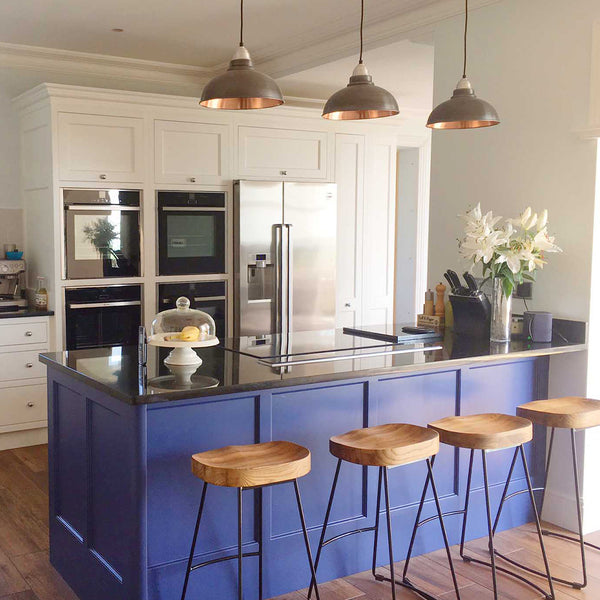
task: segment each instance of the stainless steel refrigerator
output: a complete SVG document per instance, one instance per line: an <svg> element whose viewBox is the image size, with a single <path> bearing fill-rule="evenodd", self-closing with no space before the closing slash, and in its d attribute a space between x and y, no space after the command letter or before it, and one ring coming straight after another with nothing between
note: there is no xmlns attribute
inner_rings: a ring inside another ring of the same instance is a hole
<svg viewBox="0 0 600 600"><path fill-rule="evenodd" d="M336 185L323 183L236 181L234 185L234 336L259 336L271 333L333 329L335 325L336 226Z"/></svg>

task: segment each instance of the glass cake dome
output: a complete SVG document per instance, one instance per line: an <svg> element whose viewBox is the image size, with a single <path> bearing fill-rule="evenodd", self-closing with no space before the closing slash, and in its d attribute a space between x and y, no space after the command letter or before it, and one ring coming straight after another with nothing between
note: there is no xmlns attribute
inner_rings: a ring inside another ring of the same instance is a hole
<svg viewBox="0 0 600 600"><path fill-rule="evenodd" d="M176 302L176 308L158 313L151 326L151 339L162 338L162 341L185 342L204 342L216 339L216 327L214 319L205 312L190 308L190 300L185 297L179 297Z"/></svg>
<svg viewBox="0 0 600 600"><path fill-rule="evenodd" d="M203 361L193 349L216 345L220 342L216 336L216 327L214 319L208 314L202 311L190 308L190 300L185 297L179 297L176 302L176 308L158 313L152 323L148 343L153 346L168 347L173 349L169 355L163 362L167 365L179 365L183 366L200 365Z"/></svg>

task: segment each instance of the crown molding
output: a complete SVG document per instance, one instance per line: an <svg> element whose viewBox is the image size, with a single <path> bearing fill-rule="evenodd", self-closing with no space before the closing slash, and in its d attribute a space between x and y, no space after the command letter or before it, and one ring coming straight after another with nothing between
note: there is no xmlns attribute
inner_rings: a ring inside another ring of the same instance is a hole
<svg viewBox="0 0 600 600"><path fill-rule="evenodd" d="M0 66L40 71L98 76L118 80L135 80L151 82L201 86L212 77L213 71L204 67L167 63L122 57L72 51L0 42Z"/></svg>

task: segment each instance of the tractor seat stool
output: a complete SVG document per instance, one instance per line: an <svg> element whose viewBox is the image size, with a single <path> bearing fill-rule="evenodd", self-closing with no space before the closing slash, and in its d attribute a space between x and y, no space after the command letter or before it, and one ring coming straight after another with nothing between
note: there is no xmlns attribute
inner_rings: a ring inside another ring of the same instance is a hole
<svg viewBox="0 0 600 600"><path fill-rule="evenodd" d="M581 552L582 582L577 582L555 577L556 582L568 585L576 589L583 589L588 583L585 547L590 547L596 550L600 550L599 546L586 542L583 535L581 499L578 470L578 462L575 439L575 430L584 429L600 426L600 401L579 397L563 397L552 399L535 401L524 404L517 407L517 415L528 419L534 423L551 429L551 435L548 450L545 469L545 480L542 488L537 488L533 491L542 491L540 513L542 512L556 429L566 429L570 430L573 475L578 523L578 536L576 537L542 529L543 534L579 543ZM537 570L519 564L496 552L501 557L534 574L538 574Z"/></svg>
<svg viewBox="0 0 600 600"><path fill-rule="evenodd" d="M428 426L439 434L441 442L458 448L470 449L470 455L464 509L447 514L463 514L463 519L460 546L460 556L466 562L471 562L491 567L494 599L498 600L497 571L505 573L531 586L549 600L554 598L553 580L551 576L540 523L523 445L533 439L533 425L528 419L504 414L491 413L474 415L449 417L430 423ZM528 492L533 510L542 554L546 572L540 574L548 580L549 592L520 574L496 565L496 553L494 549L494 536L501 514L504 499L518 494ZM490 557L490 563L465 554L465 541L475 450L481 450L488 533ZM505 485L503 495L494 523L492 525L487 460L487 451L515 448L514 454ZM519 453L527 481L527 488L516 494L506 495Z"/></svg>
<svg viewBox="0 0 600 600"><path fill-rule="evenodd" d="M433 465L435 457L439 450L439 437L437 433L427 428L409 424L395 423L358 429L330 438L330 453L338 459L315 561L315 571L318 567L323 548L333 542L358 533L374 532L372 571L375 580L391 582L392 599L396 600L396 584L410 589L428 600L435 600L435 597L413 585L407 576L410 555L412 551L418 527L425 522L439 519L449 564L457 597L460 598L456 578L436 487L433 475ZM374 526L344 532L329 539L325 539L327 529L341 467L343 461L367 467L378 467L378 484ZM388 477L388 468L412 463L426 460L427 468L427 475L404 569L402 580L395 579ZM382 489L382 481L384 486L388 544L390 577L386 577L376 572L380 512ZM427 519L422 523L418 522L420 517L430 481L438 516ZM308 598L316 584L316 579L311 582Z"/></svg>
<svg viewBox="0 0 600 600"><path fill-rule="evenodd" d="M257 556L259 563L259 600L263 600L263 576L262 531L259 532L258 552L242 553L242 493L244 489L253 489L282 483L293 482L311 575L311 581L315 581L315 572L309 542L299 488L297 480L311 471L311 455L308 449L288 441L273 441L264 443L236 446L229 446L195 454L191 458L192 473L204 482L182 593L181 600L185 599L190 573L197 569L228 560L238 559L238 600L243 600L242 558L246 557ZM208 484L227 487L238 488L238 549L237 554L207 561L194 565L193 558L206 496Z"/></svg>

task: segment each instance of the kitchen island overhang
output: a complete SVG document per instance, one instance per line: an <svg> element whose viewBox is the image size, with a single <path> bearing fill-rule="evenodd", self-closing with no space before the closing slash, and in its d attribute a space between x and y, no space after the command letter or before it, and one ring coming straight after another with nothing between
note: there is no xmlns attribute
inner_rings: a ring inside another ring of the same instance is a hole
<svg viewBox="0 0 600 600"><path fill-rule="evenodd" d="M313 471L300 482L312 546L317 544L336 461L328 452L328 437L348 430L389 422L425 423L454 414L501 412L512 414L518 404L547 397L549 355L586 350L584 343L558 341L540 348L515 341L497 355L480 345L468 351L464 345L455 359L446 340L434 361L394 357L395 364L374 364L375 359L359 359L330 368L294 367L295 373L282 373L217 347L200 351L207 374L220 380L218 388L149 392L138 372L136 350L127 348L47 354L40 359L49 366L50 554L52 563L83 600L174 600L179 598L202 484L190 474L190 454L216 447L281 439L308 446L313 456ZM306 587L309 582L301 532L292 509L293 491L277 485L262 492L248 490L244 518L244 551L256 551L259 521L264 529L265 598ZM376 471L344 464L332 514L331 535L373 524L375 517ZM236 495L231 489L220 488L209 491L196 558L203 561L228 555L236 545ZM389 474L396 560L404 557L426 473L423 464L414 464ZM320 582L370 568L372 539L366 535L347 538L325 551L319 568ZM443 446L436 461L435 472L444 511L461 509L464 501L464 477L468 455ZM190 597L223 600L235 597L236 575L234 560L195 572L190 579ZM476 470L468 539L485 535L480 468ZM489 455L493 500L497 505L510 460L502 450ZM527 499L520 495L508 503L499 527L503 529L530 521ZM543 472L546 433L538 430L527 450L531 470L538 484ZM423 527L417 540L416 554L442 547L438 527ZM255 598L256 559L246 559L246 598ZM460 517L449 517L446 524L452 544L459 540ZM150 350L151 376L160 377L161 355ZM520 470L513 485L518 490L524 476ZM384 540L378 554L385 563ZM430 499L425 510L434 514Z"/></svg>

